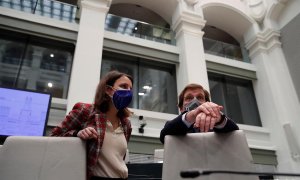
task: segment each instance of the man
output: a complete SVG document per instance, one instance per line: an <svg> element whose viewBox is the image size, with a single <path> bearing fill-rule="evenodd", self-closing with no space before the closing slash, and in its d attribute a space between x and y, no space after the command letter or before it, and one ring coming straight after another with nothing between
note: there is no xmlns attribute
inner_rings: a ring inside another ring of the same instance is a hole
<svg viewBox="0 0 300 180"><path fill-rule="evenodd" d="M160 140L163 144L165 135L185 135L186 133L209 132L209 131L220 132L228 132L240 129L239 128L236 123L224 115L221 111L223 107L209 101L209 93L201 85L195 84L188 84L179 95L179 101L178 106L181 114L174 119L166 123L164 127L161 131Z"/></svg>

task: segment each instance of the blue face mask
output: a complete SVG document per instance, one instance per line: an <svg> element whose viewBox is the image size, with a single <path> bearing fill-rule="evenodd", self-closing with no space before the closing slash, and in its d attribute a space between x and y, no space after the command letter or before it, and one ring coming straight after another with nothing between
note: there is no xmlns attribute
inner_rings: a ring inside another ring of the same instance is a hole
<svg viewBox="0 0 300 180"><path fill-rule="evenodd" d="M116 108L116 109L121 110L127 107L131 103L133 95L132 90L120 89L121 90L116 90L113 95L112 99L113 103Z"/></svg>

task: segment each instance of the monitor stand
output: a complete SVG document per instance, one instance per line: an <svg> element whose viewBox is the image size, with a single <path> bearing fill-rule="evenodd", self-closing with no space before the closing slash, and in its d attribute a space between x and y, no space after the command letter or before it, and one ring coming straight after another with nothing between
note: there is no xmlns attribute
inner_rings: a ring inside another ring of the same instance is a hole
<svg viewBox="0 0 300 180"><path fill-rule="evenodd" d="M5 136L0 136L0 145L3 145L7 137Z"/></svg>

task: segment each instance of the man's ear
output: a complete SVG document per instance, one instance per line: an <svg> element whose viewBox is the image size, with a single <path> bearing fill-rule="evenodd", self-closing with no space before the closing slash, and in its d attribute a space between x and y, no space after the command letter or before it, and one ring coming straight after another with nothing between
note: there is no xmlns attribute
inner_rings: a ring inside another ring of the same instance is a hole
<svg viewBox="0 0 300 180"><path fill-rule="evenodd" d="M184 110L183 107L179 108L181 107L178 107L181 114Z"/></svg>

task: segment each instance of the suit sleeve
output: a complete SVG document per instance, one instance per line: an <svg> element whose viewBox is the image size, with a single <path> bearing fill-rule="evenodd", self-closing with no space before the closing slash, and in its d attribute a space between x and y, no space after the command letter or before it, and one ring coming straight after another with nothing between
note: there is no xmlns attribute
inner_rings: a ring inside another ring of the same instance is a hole
<svg viewBox="0 0 300 180"><path fill-rule="evenodd" d="M170 121L166 122L165 126L164 127L161 131L160 136L160 140L163 144L164 143L164 139L166 135L183 135L187 134L187 132L192 128L188 128L184 123L182 120L182 114L181 114L174 119Z"/></svg>
<svg viewBox="0 0 300 180"><path fill-rule="evenodd" d="M213 131L219 133L223 133L230 132L235 130L239 130L239 128L237 124L231 119L224 115L223 117L226 121L226 125L225 123L224 127L220 128L216 128L216 126L213 130Z"/></svg>
<svg viewBox="0 0 300 180"><path fill-rule="evenodd" d="M198 131L193 128L193 126L192 126L189 128L186 126L182 120L182 114L178 116L174 119L170 121L166 122L165 126L164 127L161 131L160 136L160 140L163 144L164 143L164 139L166 135L184 135L190 132L199 132L199 129ZM213 131L217 133L223 133L230 132L236 130L240 129L239 128L235 122L229 118L224 115L223 119L224 118L226 118L226 124L221 128L214 128Z"/></svg>

